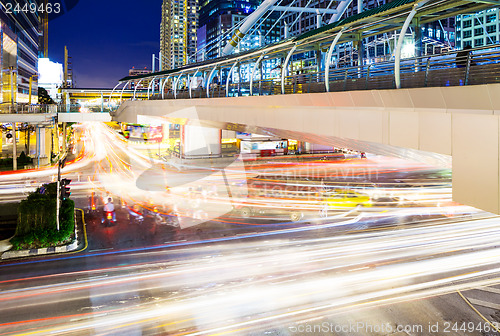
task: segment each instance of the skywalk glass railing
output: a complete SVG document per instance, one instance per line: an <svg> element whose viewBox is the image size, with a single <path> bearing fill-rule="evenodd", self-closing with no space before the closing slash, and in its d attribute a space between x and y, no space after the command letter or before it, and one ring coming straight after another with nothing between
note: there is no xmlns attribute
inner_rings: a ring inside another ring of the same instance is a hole
<svg viewBox="0 0 500 336"><path fill-rule="evenodd" d="M500 83L500 45L492 45L465 51L457 51L446 53L429 55L413 58L402 59L400 68L401 88L436 87L472 85ZM249 79L232 80L227 88L224 76L220 83L211 83L208 89L209 97L233 97L254 95L267 95L313 93L319 93L328 91L325 84L325 71L318 71L292 69L293 75L284 76L282 85L281 75L278 71L274 78L254 79L251 89ZM385 89L396 89L394 67L393 61L361 65L330 67L329 72L329 92L341 91ZM163 94L157 92L148 99L168 99L207 98L207 88L200 85L196 88L190 88L182 87L178 89L175 96L172 88L166 85Z"/></svg>

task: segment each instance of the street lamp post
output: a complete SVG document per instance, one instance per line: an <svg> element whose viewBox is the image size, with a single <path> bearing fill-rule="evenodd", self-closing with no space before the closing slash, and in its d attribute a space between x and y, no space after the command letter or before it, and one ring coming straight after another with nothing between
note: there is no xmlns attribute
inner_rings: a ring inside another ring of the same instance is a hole
<svg viewBox="0 0 500 336"><path fill-rule="evenodd" d="M17 141L16 128L16 124L14 121L12 124L12 132L13 138L12 136L13 142L13 170L16 171L17 169Z"/></svg>
<svg viewBox="0 0 500 336"><path fill-rule="evenodd" d="M58 162L58 169L56 198L56 223L57 231L59 231L60 225L60 218L59 214L60 210L60 188L61 182L60 184L61 176L61 159L59 159Z"/></svg>
<svg viewBox="0 0 500 336"><path fill-rule="evenodd" d="M15 99L14 92L15 94L14 81L14 75L15 71L14 67L9 67L10 73L10 78L11 100L11 112L13 113L17 113L17 109L15 103ZM13 155L13 171L17 170L17 144L16 123L14 122L12 123Z"/></svg>

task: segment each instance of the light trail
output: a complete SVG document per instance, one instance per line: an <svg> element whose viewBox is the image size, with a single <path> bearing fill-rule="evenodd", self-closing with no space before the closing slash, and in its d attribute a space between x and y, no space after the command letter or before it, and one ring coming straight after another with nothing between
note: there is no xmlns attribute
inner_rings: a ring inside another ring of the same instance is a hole
<svg viewBox="0 0 500 336"><path fill-rule="evenodd" d="M497 227L499 222L497 218L460 223L444 224L437 227L414 228L396 231L364 232L343 236L282 242L278 241L257 244L240 242L232 246L214 245L207 247L190 247L190 253L206 254L207 250L220 252L209 258L188 258L181 262L159 262L100 270L90 273L93 277L80 280L69 280L73 274L56 275L58 283L45 286L34 286L21 290L4 290L0 295L2 303L0 311L31 306L42 306L51 303L84 300L89 288L105 287L97 297L111 303L114 298L130 295L128 288L132 282L139 292L158 293L158 299L151 302L126 300L127 304L119 310L111 309L100 310L71 323L65 318L74 318L75 314L58 317L65 326L57 326L52 332L92 330L97 324L106 328L119 328L123 324L173 323L180 320L187 321L202 334L231 327L259 328L256 324L263 318L267 320L280 319L294 314L282 314L286 310L298 311L295 315L322 313L329 310L341 311L355 305L376 304L380 301L401 299L407 296L415 298L446 293L453 289L470 287L465 281L483 281L485 276L499 274L500 253L495 247L500 237ZM7 334L11 332L12 324L0 324L0 333ZM212 318L214 309L224 317ZM229 326L224 323L230 318L237 321ZM49 331L41 329L34 334L44 334ZM170 252L166 250L158 253L168 256ZM22 327L28 327L31 322L27 321ZM472 250L481 245L481 250ZM82 277L80 272L73 277Z"/></svg>
<svg viewBox="0 0 500 336"><path fill-rule="evenodd" d="M244 225L249 230L233 235L174 242L152 246L58 257L42 261L31 260L0 265L4 271L11 267L51 265L67 260L78 265L106 262L124 265L20 278L2 278L0 297L0 335L91 334L114 334L149 330L154 333L203 335L236 332L258 332L269 326L320 318L334 312L345 312L354 308L427 297L469 287L473 283L487 283L500 273L498 218L466 220L466 216L487 216L479 210L451 203L451 181L446 178L429 179L405 178L412 174L424 175L433 169L425 165L394 159L349 160L275 163L265 160L249 163L238 160L226 167L210 165L193 169L185 164L179 172L169 168L167 164L142 154L138 146L131 146L103 124L91 123L82 125L85 141L84 151L79 161L69 164L64 174L91 168L88 180L81 188L91 187L118 197L129 205L138 204L145 208L172 207L182 223L180 230L211 220L219 220L230 226ZM329 214L323 218L318 218L329 198L341 193L328 188L353 191L370 199L366 206L340 206L328 208ZM241 219L241 207L276 212L268 216L280 219L274 224L253 221L256 216ZM0 177L0 183L38 176L51 176L53 169ZM427 218L437 217L439 221L399 225L398 220L418 215ZM292 211L301 211L310 216L293 222L286 217ZM366 182L371 177L380 177L380 181ZM143 186L137 181L149 177ZM390 218L389 224L375 224ZM452 216L463 221L450 220L446 216ZM32 312L29 318L22 311Z"/></svg>

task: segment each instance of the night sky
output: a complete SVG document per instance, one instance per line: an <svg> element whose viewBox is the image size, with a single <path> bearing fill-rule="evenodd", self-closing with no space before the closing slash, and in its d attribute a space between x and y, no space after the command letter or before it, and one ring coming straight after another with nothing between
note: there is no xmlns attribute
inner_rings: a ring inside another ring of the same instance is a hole
<svg viewBox="0 0 500 336"><path fill-rule="evenodd" d="M138 68L151 67L151 59L153 52L158 57L162 0L80 0L76 7L67 13L49 22L49 57L52 61L64 63L64 46L67 45L71 58L77 88L111 88L118 83L117 80L128 75L128 70L134 66Z"/></svg>

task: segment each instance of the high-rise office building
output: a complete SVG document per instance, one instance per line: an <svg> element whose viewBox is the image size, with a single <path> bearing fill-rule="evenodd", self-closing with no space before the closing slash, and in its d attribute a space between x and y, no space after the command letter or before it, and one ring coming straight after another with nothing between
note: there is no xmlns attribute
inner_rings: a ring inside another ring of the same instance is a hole
<svg viewBox="0 0 500 336"><path fill-rule="evenodd" d="M0 46L1 52L0 56L1 82L0 80L1 90L0 101L6 103L13 101L20 103L27 103L29 100L30 78L32 82L31 89L31 95L36 97L38 92L37 81L38 54L40 30L40 19L37 12L24 12L16 13L15 8L9 11L5 10L0 11ZM17 0L21 8L26 4L33 2L26 0Z"/></svg>
<svg viewBox="0 0 500 336"><path fill-rule="evenodd" d="M53 100L58 102L60 99L59 88L62 86L64 77L63 64L53 62L48 58L39 58L38 63L38 67L39 75L38 82L39 86L45 89Z"/></svg>
<svg viewBox="0 0 500 336"><path fill-rule="evenodd" d="M453 49L455 45L455 22L454 17L426 24L420 27L421 31L420 37L416 35L415 27L411 27L405 42L408 47L403 49L403 58L436 53ZM322 26L328 24L332 14L326 13L318 13L289 11L284 14L281 34L282 38L299 35ZM362 57L365 63L370 63L388 60L391 56L397 41L398 34L387 33L376 36L372 36L362 41ZM336 66L350 66L357 65L358 53L357 46L350 42L339 44L333 55ZM294 55L293 61L297 69L316 69L318 55L313 52L308 52L301 55ZM308 0L298 0L292 6L297 7L305 7L309 3L309 8L335 9L335 3L328 0L317 0L312 3ZM370 10L395 0L362 0L362 11ZM358 1L353 0L343 14L342 19L358 14ZM286 6L293 1L288 0L282 6ZM415 45L421 45L420 51L416 50Z"/></svg>
<svg viewBox="0 0 500 336"><path fill-rule="evenodd" d="M160 29L161 70L175 68L195 61L196 45L198 22L198 0L163 0L162 9L162 19Z"/></svg>
<svg viewBox="0 0 500 336"><path fill-rule="evenodd" d="M261 4L262 0L238 0L234 1L226 0L203 0L200 3L200 9L198 37L197 56L198 61L215 58L221 55L221 51L229 40L234 29ZM235 53L251 49L271 43L279 41L280 37L280 28L278 23L276 25L277 13L273 13L265 16L255 24L254 28L252 28L240 42L235 49Z"/></svg>
<svg viewBox="0 0 500 336"><path fill-rule="evenodd" d="M477 13L459 15L456 19L456 32L457 48L462 49L467 46L470 46L474 48L495 44L500 40L499 17L499 8L493 8Z"/></svg>
<svg viewBox="0 0 500 336"><path fill-rule="evenodd" d="M137 86L137 89L143 89L148 87L151 80L147 79L139 80L140 79L136 79L131 81L129 82L131 83L127 84L127 89L135 89ZM129 76L137 76L141 75L150 74L153 70L145 68L143 69L133 67L132 69L129 69Z"/></svg>

